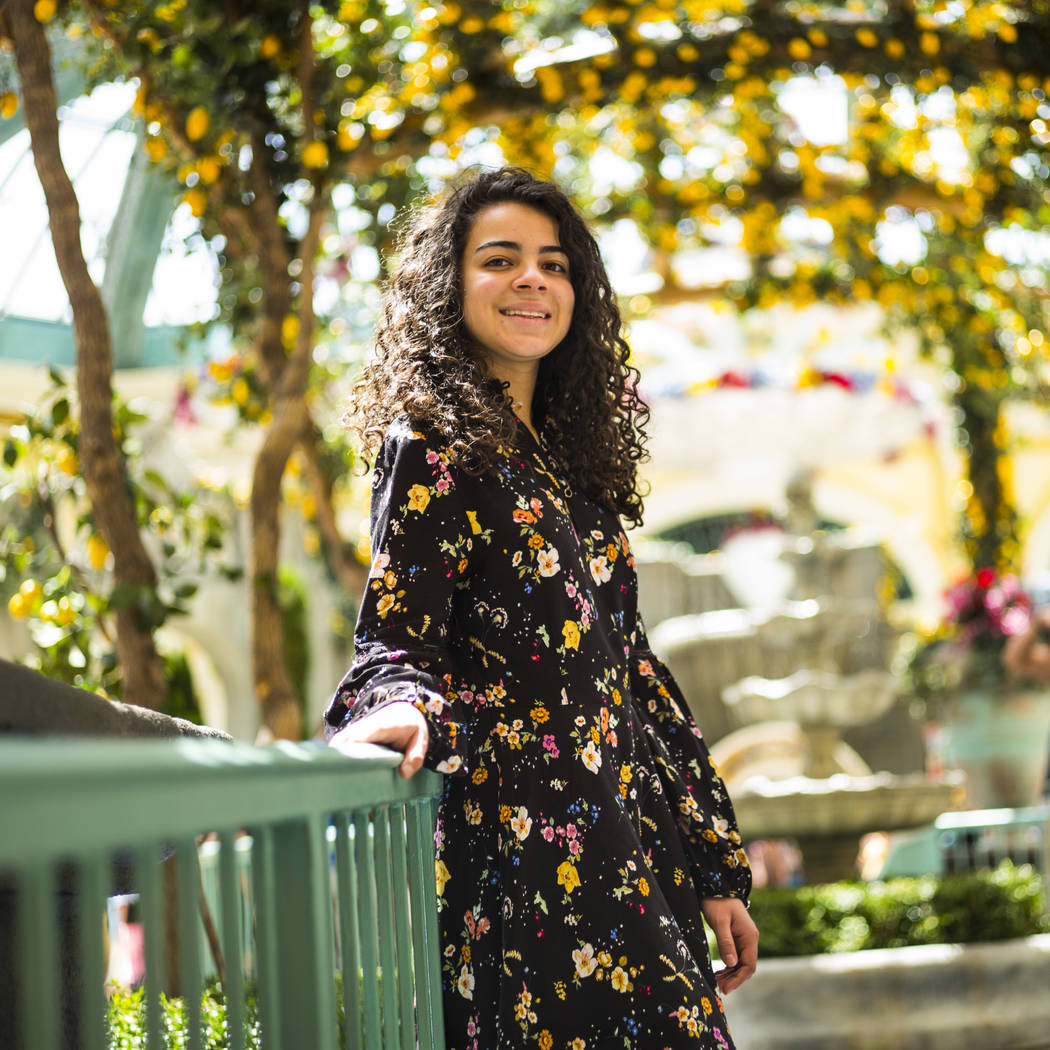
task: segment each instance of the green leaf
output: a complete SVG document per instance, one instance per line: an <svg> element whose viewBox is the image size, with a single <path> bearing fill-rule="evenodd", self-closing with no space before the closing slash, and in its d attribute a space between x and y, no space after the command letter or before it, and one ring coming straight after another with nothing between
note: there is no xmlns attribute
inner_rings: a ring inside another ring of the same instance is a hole
<svg viewBox="0 0 1050 1050"><path fill-rule="evenodd" d="M187 583L176 587L174 593L177 600L182 601L192 597L196 594L199 589L197 583Z"/></svg>
<svg viewBox="0 0 1050 1050"><path fill-rule="evenodd" d="M70 404L68 398L62 397L53 404L51 410L51 418L54 426L61 426L69 418L70 412Z"/></svg>
<svg viewBox="0 0 1050 1050"><path fill-rule="evenodd" d="M137 603L145 590L141 584L121 583L116 585L109 596L108 607L113 610L118 610L130 607Z"/></svg>
<svg viewBox="0 0 1050 1050"><path fill-rule="evenodd" d="M58 387L65 387L66 383L65 379L55 366L48 364L48 373L52 384Z"/></svg>
<svg viewBox="0 0 1050 1050"><path fill-rule="evenodd" d="M3 453L3 462L9 468L13 468L19 457L19 452L16 444L13 440L9 439L5 441Z"/></svg>

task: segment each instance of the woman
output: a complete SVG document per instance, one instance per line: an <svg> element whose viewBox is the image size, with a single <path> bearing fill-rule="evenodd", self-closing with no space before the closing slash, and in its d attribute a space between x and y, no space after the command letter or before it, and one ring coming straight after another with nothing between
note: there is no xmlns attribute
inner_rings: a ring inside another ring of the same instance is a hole
<svg viewBox="0 0 1050 1050"><path fill-rule="evenodd" d="M745 909L751 879L729 800L674 681L650 650L637 611L635 565L619 519L641 521L637 474L646 409L636 398L618 309L594 240L563 193L516 168L480 174L416 219L403 242L371 364L355 390L352 417L376 456L371 515L372 568L357 627L355 660L325 715L333 746L368 740L403 750L402 775L411 776L422 764L446 774L436 833L446 1039L457 1050L534 1046L586 1050L732 1047L706 948L702 916L711 924L728 968L716 985L729 992L755 971L758 935Z"/></svg>

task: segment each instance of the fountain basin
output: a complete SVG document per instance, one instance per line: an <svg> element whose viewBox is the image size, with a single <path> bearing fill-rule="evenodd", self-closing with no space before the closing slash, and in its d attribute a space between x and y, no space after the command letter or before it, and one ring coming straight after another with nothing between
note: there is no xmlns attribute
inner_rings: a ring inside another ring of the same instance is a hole
<svg viewBox="0 0 1050 1050"><path fill-rule="evenodd" d="M773 679L749 676L723 689L723 698L736 720L743 724L789 720L801 725L830 726L841 728L869 723L882 715L895 703L896 691L892 675L880 669L870 668L848 675L808 669L802 669L785 678Z"/></svg>
<svg viewBox="0 0 1050 1050"><path fill-rule="evenodd" d="M1046 995L1046 976L1050 969L1050 933L992 944L938 944L760 961L757 974L727 999L728 1018L738 1046L777 1050L958 1050L962 1047L979 1047L983 1050L1036 1050L1050 1044L1050 998Z"/></svg>
<svg viewBox="0 0 1050 1050"><path fill-rule="evenodd" d="M965 783L963 775L951 774L933 782L923 774L900 775L878 773L865 776L837 774L822 780L799 776L778 780L755 776L733 788L733 804L744 839L825 836L858 836L869 831L888 831L909 829L931 823L961 797Z"/></svg>

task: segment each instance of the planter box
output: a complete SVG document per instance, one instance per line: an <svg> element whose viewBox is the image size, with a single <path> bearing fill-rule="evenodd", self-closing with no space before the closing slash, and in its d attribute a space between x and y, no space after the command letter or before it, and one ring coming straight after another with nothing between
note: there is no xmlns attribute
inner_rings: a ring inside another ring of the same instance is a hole
<svg viewBox="0 0 1050 1050"><path fill-rule="evenodd" d="M968 1046L984 1050L1047 1050L1050 1040L1050 933L1022 939L979 945L930 945L761 961L756 976L727 998L727 1013L738 1050L959 1050Z"/></svg>

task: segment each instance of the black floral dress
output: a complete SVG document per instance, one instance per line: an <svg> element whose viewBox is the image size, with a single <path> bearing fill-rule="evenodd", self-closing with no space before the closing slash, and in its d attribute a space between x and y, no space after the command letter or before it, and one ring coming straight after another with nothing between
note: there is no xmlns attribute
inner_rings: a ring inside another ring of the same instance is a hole
<svg viewBox="0 0 1050 1050"><path fill-rule="evenodd" d="M372 568L357 627L355 660L325 713L328 732L390 701L411 701L426 715L431 735L426 765L446 775L436 831L446 1039L454 1050L728 1048L733 1046L714 983L699 902L705 896L747 898L751 879L729 799L673 678L650 650L637 612L635 563L618 518L572 489L523 425L517 448L504 448L493 471L475 478L454 467L440 443L403 423L391 426L375 465L371 516Z"/></svg>

